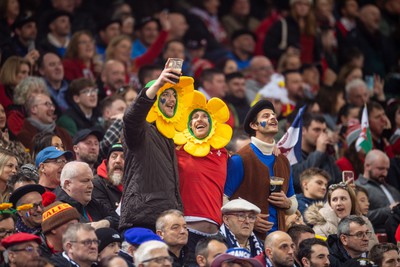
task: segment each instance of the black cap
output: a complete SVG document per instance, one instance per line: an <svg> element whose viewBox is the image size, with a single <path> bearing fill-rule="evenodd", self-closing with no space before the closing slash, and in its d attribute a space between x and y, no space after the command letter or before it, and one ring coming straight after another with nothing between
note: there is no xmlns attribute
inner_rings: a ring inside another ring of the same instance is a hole
<svg viewBox="0 0 400 267"><path fill-rule="evenodd" d="M99 141L101 141L103 137L103 133L100 131L96 129L85 129L78 131L75 135L73 139L73 145L75 145L84 140L90 135L92 135L96 136Z"/></svg>
<svg viewBox="0 0 400 267"><path fill-rule="evenodd" d="M100 31L104 30L109 26L114 23L119 23L117 24L121 25L121 20L116 18L112 18L114 19L106 19L100 22L98 27L98 31Z"/></svg>
<svg viewBox="0 0 400 267"><path fill-rule="evenodd" d="M50 24L59 17L66 16L70 19L71 22L72 17L70 13L64 10L54 10L47 16L47 20L46 21L48 26Z"/></svg>
<svg viewBox="0 0 400 267"><path fill-rule="evenodd" d="M36 184L29 184L18 188L12 193L10 197L10 201L13 205L14 208L16 208L17 203L21 197L22 198L25 195L31 192L37 192L41 194L41 195L46 191L44 187L40 185Z"/></svg>
<svg viewBox="0 0 400 267"><path fill-rule="evenodd" d="M251 108L247 114L245 118L244 125L244 129L246 132L247 133L251 135L254 135L254 130L250 127L250 123L255 119L258 113L264 109L270 109L274 111L275 112L274 106L273 105L270 101L266 100L260 100L253 106Z"/></svg>
<svg viewBox="0 0 400 267"><path fill-rule="evenodd" d="M146 24L152 22L152 21L157 23L157 24L160 29L160 24L158 20L156 18L149 16L141 18L136 22L138 23L135 23L135 30L139 30L143 28Z"/></svg>
<svg viewBox="0 0 400 267"><path fill-rule="evenodd" d="M256 35L251 31L247 29L240 29L235 31L234 31L231 36L230 40L232 41L230 42L234 42L234 40L243 35L250 35L253 39L254 41L258 40L256 39Z"/></svg>
<svg viewBox="0 0 400 267"><path fill-rule="evenodd" d="M116 151L120 151L123 152L123 147L121 143L115 143L117 144L113 144L109 149L107 156L107 160L108 160L112 152Z"/></svg>
<svg viewBox="0 0 400 267"><path fill-rule="evenodd" d="M23 27L24 25L29 23L32 22L36 22L35 18L30 14L22 14L20 15L19 15L12 26L12 29L15 30L15 29Z"/></svg>
<svg viewBox="0 0 400 267"><path fill-rule="evenodd" d="M100 228L95 231L97 237L100 241L100 245L98 247L98 252L100 252L106 247L110 244L116 242L123 242L123 239L119 233L115 230L111 228Z"/></svg>
<svg viewBox="0 0 400 267"><path fill-rule="evenodd" d="M207 46L207 39L200 35L193 32L190 32L186 34L185 39L185 47L189 49L197 49L202 48Z"/></svg>

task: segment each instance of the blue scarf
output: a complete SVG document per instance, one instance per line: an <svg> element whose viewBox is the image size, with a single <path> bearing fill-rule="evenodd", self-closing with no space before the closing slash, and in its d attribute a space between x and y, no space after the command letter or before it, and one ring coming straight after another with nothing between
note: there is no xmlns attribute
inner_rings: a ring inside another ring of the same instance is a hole
<svg viewBox="0 0 400 267"><path fill-rule="evenodd" d="M258 239L253 232L252 232L248 240L250 247L250 251L251 257L254 257L262 253L264 249L262 244ZM241 247L235 236L228 228L225 224L222 224L220 228L220 232L225 238L228 244L228 248L239 247Z"/></svg>

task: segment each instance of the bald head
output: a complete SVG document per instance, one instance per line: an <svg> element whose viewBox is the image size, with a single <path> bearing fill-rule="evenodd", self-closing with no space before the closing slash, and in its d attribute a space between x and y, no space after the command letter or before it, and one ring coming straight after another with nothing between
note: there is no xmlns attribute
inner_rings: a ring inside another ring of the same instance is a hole
<svg viewBox="0 0 400 267"><path fill-rule="evenodd" d="M267 236L265 242L265 253L272 262L274 266L278 266L289 267L293 266L294 262L294 252L295 246L290 236L286 233L282 231L275 231Z"/></svg>
<svg viewBox="0 0 400 267"><path fill-rule="evenodd" d="M255 80L261 84L264 85L268 83L272 74L274 73L274 69L272 64L270 60L267 57L258 55L252 58L250 62L250 67L252 71L252 75Z"/></svg>
<svg viewBox="0 0 400 267"><path fill-rule="evenodd" d="M365 159L364 168L364 177L368 179L375 180L375 181L380 183L384 183L390 166L390 162L389 158L386 154L379 150L374 149L370 151L367 155Z"/></svg>
<svg viewBox="0 0 400 267"><path fill-rule="evenodd" d="M125 84L125 67L123 63L117 60L109 60L104 64L103 69L101 75L101 79L107 89L109 89L113 92L117 91L120 88Z"/></svg>
<svg viewBox="0 0 400 267"><path fill-rule="evenodd" d="M359 12L359 18L365 26L366 27L368 31L373 32L377 31L379 28L380 21L381 17L380 10L374 5L369 4L362 7Z"/></svg>

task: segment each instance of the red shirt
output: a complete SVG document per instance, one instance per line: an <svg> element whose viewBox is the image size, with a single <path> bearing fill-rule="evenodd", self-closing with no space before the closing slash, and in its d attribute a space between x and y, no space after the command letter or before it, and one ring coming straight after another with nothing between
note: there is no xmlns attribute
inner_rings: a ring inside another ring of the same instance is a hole
<svg viewBox="0 0 400 267"><path fill-rule="evenodd" d="M184 216L193 216L207 218L221 225L222 219L221 209L223 201L223 192L226 179L228 155L226 149L211 149L210 153L204 157L195 157L184 151L183 147L176 151L177 155L180 181L180 192L184 208Z"/></svg>

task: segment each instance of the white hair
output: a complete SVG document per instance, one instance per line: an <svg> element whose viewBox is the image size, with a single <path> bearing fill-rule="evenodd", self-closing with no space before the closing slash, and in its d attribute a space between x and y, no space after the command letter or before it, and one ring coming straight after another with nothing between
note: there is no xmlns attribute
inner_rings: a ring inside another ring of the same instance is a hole
<svg viewBox="0 0 400 267"><path fill-rule="evenodd" d="M346 86L345 88L346 94L346 98L349 95L352 90L356 88L363 87L366 89L367 89L367 86L365 82L361 79L357 79L359 78L351 80Z"/></svg>
<svg viewBox="0 0 400 267"><path fill-rule="evenodd" d="M65 181L67 180L71 180L79 176L84 168L88 168L92 173L92 171L90 167L86 162L72 161L73 162L69 162L63 167L60 178L60 184L63 189L64 187Z"/></svg>
<svg viewBox="0 0 400 267"><path fill-rule="evenodd" d="M152 256L152 251L156 249L164 249L168 250L168 246L164 243L165 242L152 240L153 241L149 241L142 243L136 251L134 257L134 261L136 266L137 266L144 261L151 258Z"/></svg>

